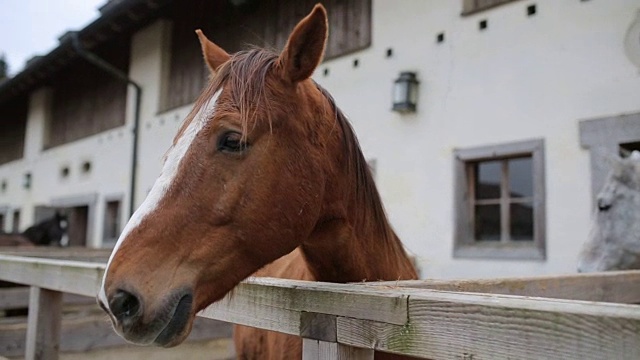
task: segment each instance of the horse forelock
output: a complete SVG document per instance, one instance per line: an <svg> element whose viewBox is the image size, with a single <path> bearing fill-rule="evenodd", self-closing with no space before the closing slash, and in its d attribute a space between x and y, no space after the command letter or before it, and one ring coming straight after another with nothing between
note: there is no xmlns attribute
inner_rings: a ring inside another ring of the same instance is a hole
<svg viewBox="0 0 640 360"><path fill-rule="evenodd" d="M229 61L222 65L211 78L206 88L196 101L193 108L182 124L173 140L174 146L189 125L207 102L215 93L223 88L227 90L231 97L231 101L220 101L216 108L217 112L235 113L240 116L242 134L245 138L249 131L253 129L259 121L267 121L271 129L272 122L270 103L267 98L267 92L276 90L267 81L267 76L277 61L278 55L270 50L259 48L252 48L232 55Z"/></svg>

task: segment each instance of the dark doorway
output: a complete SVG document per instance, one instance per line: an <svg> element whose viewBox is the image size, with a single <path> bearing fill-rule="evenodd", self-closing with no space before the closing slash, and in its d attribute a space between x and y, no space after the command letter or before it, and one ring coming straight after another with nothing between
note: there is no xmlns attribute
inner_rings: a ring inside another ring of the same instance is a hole
<svg viewBox="0 0 640 360"><path fill-rule="evenodd" d="M73 207L65 208L68 218L69 223L68 226L69 246L86 246L87 242L88 216L89 210L89 206L79 206Z"/></svg>

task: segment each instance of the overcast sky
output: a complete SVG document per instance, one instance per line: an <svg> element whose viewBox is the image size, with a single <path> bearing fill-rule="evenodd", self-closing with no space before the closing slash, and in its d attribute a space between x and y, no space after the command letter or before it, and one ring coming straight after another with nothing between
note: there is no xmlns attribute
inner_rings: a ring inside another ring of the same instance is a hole
<svg viewBox="0 0 640 360"><path fill-rule="evenodd" d="M0 0L0 54L4 53L8 61L11 74L15 74L23 68L26 61L33 56L46 54L58 45L58 37L68 30L79 30L94 20L99 16L98 7L104 4L107 0Z"/></svg>

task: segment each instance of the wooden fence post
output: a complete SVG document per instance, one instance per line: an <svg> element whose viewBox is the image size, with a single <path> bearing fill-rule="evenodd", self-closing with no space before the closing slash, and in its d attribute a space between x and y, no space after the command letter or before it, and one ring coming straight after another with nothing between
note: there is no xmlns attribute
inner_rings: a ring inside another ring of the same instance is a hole
<svg viewBox="0 0 640 360"><path fill-rule="evenodd" d="M303 338L303 351L302 360L374 360L374 350L348 346L333 342L329 342L305 338Z"/></svg>
<svg viewBox="0 0 640 360"><path fill-rule="evenodd" d="M25 356L26 360L37 360L41 359L52 360L57 360L60 340L60 334L62 307L62 293L33 286L31 286L30 293L28 315L28 324L25 350Z"/></svg>
<svg viewBox="0 0 640 360"><path fill-rule="evenodd" d="M337 343L337 316L307 312L301 312L301 318L300 333L303 339L302 360L374 360L374 351L370 349L366 349L348 346Z"/></svg>

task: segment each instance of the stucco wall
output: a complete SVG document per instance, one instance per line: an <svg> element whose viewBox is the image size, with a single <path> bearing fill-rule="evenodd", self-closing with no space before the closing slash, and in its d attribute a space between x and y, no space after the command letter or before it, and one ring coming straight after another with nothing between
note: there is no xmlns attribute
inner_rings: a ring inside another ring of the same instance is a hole
<svg viewBox="0 0 640 360"><path fill-rule="evenodd" d="M625 58L623 46L624 35L640 4L631 0L599 2L537 1L537 15L527 18L526 7L534 2L519 1L468 17L460 17L461 1L374 1L373 47L365 51L328 62L316 73L316 80L329 89L353 122L367 157L377 159L377 181L392 222L406 245L418 257L423 277L479 277L574 272L578 249L587 236L591 206L588 153L579 146L578 120L639 110L640 80L637 69ZM453 260L453 149L530 139L544 138L546 158L547 261ZM421 82L418 111L415 115L399 115L391 112L391 84L400 71L416 71ZM478 31L478 21L488 19L488 29ZM445 43L437 44L436 34L445 32ZM386 48L393 48L393 57L386 58ZM359 61L358 69L351 66L356 57ZM324 68L329 68L329 76L323 76Z"/></svg>

